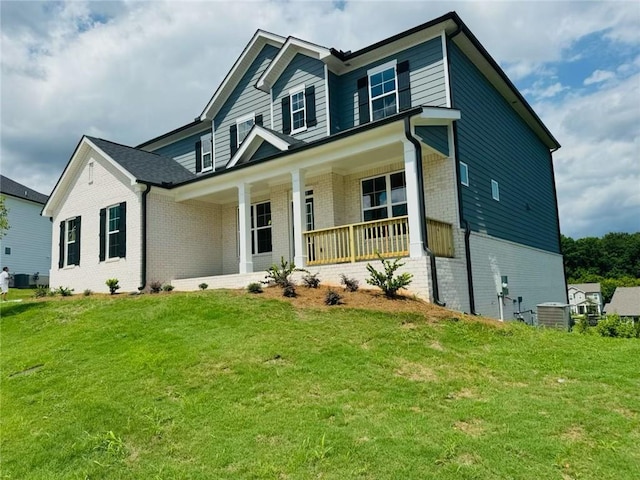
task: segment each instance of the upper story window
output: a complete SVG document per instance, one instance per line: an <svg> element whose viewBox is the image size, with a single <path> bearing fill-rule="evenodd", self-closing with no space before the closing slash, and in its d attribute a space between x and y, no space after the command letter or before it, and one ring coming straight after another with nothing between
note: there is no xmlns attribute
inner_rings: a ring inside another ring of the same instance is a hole
<svg viewBox="0 0 640 480"><path fill-rule="evenodd" d="M208 171L213 169L213 154L212 133L201 136L201 150L202 172Z"/></svg>
<svg viewBox="0 0 640 480"><path fill-rule="evenodd" d="M236 145L239 147L248 134L251 129L255 123L255 114L254 113L240 118L236 120L237 134Z"/></svg>
<svg viewBox="0 0 640 480"><path fill-rule="evenodd" d="M460 180L461 184L465 186L469 186L469 175L468 166L465 162L460 162L459 165Z"/></svg>
<svg viewBox="0 0 640 480"><path fill-rule="evenodd" d="M492 179L491 181L492 197L494 200L498 201L500 200L499 191L499 186L498 182Z"/></svg>
<svg viewBox="0 0 640 480"><path fill-rule="evenodd" d="M381 119L394 114L398 112L398 94L396 72L396 62L394 61L375 68L368 71L371 120L373 121Z"/></svg>
<svg viewBox="0 0 640 480"><path fill-rule="evenodd" d="M305 100L304 85L294 90L290 91L291 119L291 125L292 129L290 133L294 134L301 131L306 130Z"/></svg>
<svg viewBox="0 0 640 480"><path fill-rule="evenodd" d="M373 178L362 180L362 199L363 221L369 221L393 217L402 216L407 214L407 208L406 185L405 172L402 171Z"/></svg>

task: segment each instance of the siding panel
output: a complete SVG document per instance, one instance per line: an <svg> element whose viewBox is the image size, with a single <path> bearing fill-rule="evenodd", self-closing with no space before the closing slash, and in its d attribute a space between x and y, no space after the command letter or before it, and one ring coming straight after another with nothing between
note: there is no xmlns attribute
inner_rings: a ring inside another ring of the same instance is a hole
<svg viewBox="0 0 640 480"><path fill-rule="evenodd" d="M211 132L211 130L205 130L203 132L189 136L155 150L152 152L157 154L175 159L179 163L193 173L195 173L195 143L201 140L201 136Z"/></svg>
<svg viewBox="0 0 640 480"><path fill-rule="evenodd" d="M462 186L462 207L464 218L470 223L472 230L555 253L559 252L556 208L553 191L553 178L548 149L488 81L453 43L449 42L453 107L461 110L462 118L457 123L459 158L469 166L469 187ZM491 196L491 179L500 183L500 202L493 200Z"/></svg>

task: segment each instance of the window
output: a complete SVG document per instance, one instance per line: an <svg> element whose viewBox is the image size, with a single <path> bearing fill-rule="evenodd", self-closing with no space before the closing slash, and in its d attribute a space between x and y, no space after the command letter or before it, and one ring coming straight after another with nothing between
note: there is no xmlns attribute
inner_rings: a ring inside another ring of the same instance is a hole
<svg viewBox="0 0 640 480"><path fill-rule="evenodd" d="M304 85L290 92L291 118L292 134L302 131L306 129L305 116L305 102Z"/></svg>
<svg viewBox="0 0 640 480"><path fill-rule="evenodd" d="M60 223L59 263L58 264L59 268L62 268L66 266L80 265L81 217L77 216L66 220Z"/></svg>
<svg viewBox="0 0 640 480"><path fill-rule="evenodd" d="M465 186L469 186L469 180L468 167L466 163L461 162L459 163L460 167L459 170L460 176L460 180L461 184Z"/></svg>
<svg viewBox="0 0 640 480"><path fill-rule="evenodd" d="M236 121L237 131L237 141L236 145L239 147L248 134L255 122L255 114L252 114L241 118Z"/></svg>
<svg viewBox="0 0 640 480"><path fill-rule="evenodd" d="M11 248L9 247L5 247L5 255L11 255Z"/></svg>
<svg viewBox="0 0 640 480"><path fill-rule="evenodd" d="M88 182L89 184L93 184L94 178L94 163L93 161L88 163Z"/></svg>
<svg viewBox="0 0 640 480"><path fill-rule="evenodd" d="M126 202L107 207L100 210L100 249L99 258L101 262L107 259L126 257Z"/></svg>
<svg viewBox="0 0 640 480"><path fill-rule="evenodd" d="M379 67L368 71L371 120L375 121L397 113L397 103L398 105L397 95L396 61L379 66Z"/></svg>
<svg viewBox="0 0 640 480"><path fill-rule="evenodd" d="M212 133L201 136L201 146L202 172L214 169L213 168L213 164L212 141Z"/></svg>
<svg viewBox="0 0 640 480"><path fill-rule="evenodd" d="M313 190L307 190L305 193L305 215L306 231L310 231L314 230L315 226L314 211L314 207Z"/></svg>
<svg viewBox="0 0 640 480"><path fill-rule="evenodd" d="M491 180L492 198L497 201L499 201L500 200L499 195L499 185L497 181L493 180Z"/></svg>
<svg viewBox="0 0 640 480"><path fill-rule="evenodd" d="M269 202L264 202L266 203L254 204L251 208L251 221L252 243L252 254L258 254L272 252L271 208Z"/></svg>
<svg viewBox="0 0 640 480"><path fill-rule="evenodd" d="M406 185L405 174L403 171L378 177L362 180L362 198L363 220L368 221L407 215Z"/></svg>

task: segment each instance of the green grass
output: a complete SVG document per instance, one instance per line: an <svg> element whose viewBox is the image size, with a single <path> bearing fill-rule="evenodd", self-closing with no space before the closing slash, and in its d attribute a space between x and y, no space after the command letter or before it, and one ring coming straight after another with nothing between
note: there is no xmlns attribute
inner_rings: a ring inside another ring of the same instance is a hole
<svg viewBox="0 0 640 480"><path fill-rule="evenodd" d="M287 303L251 295L210 291L156 296L78 297L4 304L1 310L1 475L7 479L453 479L640 479L640 341L532 329L518 324L501 329L485 323L463 320L427 322L420 316L344 309L297 311Z"/></svg>

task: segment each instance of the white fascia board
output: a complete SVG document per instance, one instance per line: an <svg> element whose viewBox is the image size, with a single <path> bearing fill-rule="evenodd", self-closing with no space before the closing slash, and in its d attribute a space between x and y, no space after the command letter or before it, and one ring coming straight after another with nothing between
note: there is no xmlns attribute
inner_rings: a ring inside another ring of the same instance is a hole
<svg viewBox="0 0 640 480"><path fill-rule="evenodd" d="M283 152L289 148L289 144L269 131L258 125L254 125L249 133L242 143L240 147L231 159L225 168L234 167L245 154L254 154L260 144L258 142L267 141Z"/></svg>
<svg viewBox="0 0 640 480"><path fill-rule="evenodd" d="M250 65L255 59L264 46L268 44L281 48L285 41L285 38L259 29L254 35L221 83L217 89L200 116L200 120L212 120L220 107L228 97L236 86Z"/></svg>
<svg viewBox="0 0 640 480"><path fill-rule="evenodd" d="M440 107L431 107L423 106L421 114L412 117L411 122L414 125L447 125L454 121L461 119L461 114L460 110Z"/></svg>
<svg viewBox="0 0 640 480"><path fill-rule="evenodd" d="M256 83L256 87L264 92L268 92L293 58L298 53L323 61L331 56L330 50L325 48L293 37L289 37L280 50L274 59L263 73Z"/></svg>

